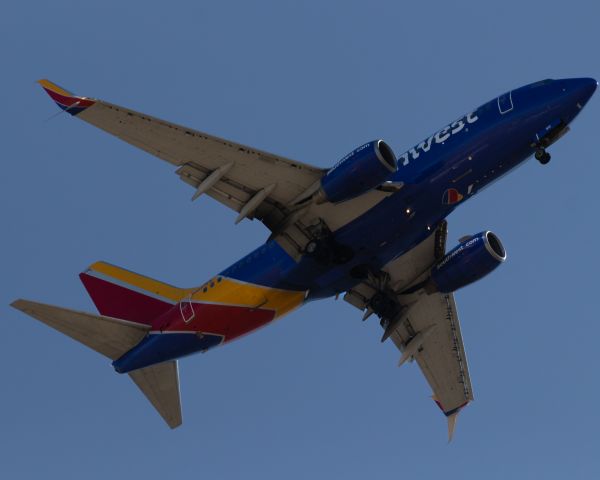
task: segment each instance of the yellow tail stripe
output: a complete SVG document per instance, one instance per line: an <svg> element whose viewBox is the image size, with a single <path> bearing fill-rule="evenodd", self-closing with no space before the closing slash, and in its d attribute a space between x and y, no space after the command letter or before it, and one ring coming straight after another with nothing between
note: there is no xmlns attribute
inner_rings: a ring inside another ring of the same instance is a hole
<svg viewBox="0 0 600 480"><path fill-rule="evenodd" d="M192 300L202 302L208 302L244 306L252 308L260 308L274 310L277 316L282 315L299 306L304 300L306 292L277 289L238 281L224 277L216 277L192 294Z"/></svg>
<svg viewBox="0 0 600 480"><path fill-rule="evenodd" d="M205 284L198 288L190 288L184 289L176 287L110 264L105 262L96 262L88 269L122 282L171 300L177 302L186 297L191 296L192 301L215 303L273 310L280 316L301 305L305 297L305 292L277 289L238 281L225 277L215 277Z"/></svg>
<svg viewBox="0 0 600 480"><path fill-rule="evenodd" d="M116 279L124 283L129 284L141 289L169 299L176 302L188 295L194 290L192 289L182 289L173 286L130 271L104 262L97 262L88 267L91 270Z"/></svg>

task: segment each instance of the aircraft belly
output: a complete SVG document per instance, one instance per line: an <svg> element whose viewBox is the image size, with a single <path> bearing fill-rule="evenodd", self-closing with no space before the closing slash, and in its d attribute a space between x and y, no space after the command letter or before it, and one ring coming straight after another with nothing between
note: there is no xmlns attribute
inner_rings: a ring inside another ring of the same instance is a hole
<svg viewBox="0 0 600 480"><path fill-rule="evenodd" d="M363 265L375 270L383 268L389 261L405 253L429 235L432 230L460 204L526 159L532 153L528 136L536 120L515 116L502 122L488 118L472 125L466 136L451 139L412 161L398 173L406 184L400 191L378 202L366 212L344 225L337 225L334 234L335 241L353 251L352 260L342 264L323 264L306 254L297 259L292 258L276 241L269 241L221 273L223 277L258 288L282 289L298 295L283 314L306 300L328 297L352 288L361 279L353 278L350 272L356 265ZM260 304L259 298L253 300Z"/></svg>
<svg viewBox="0 0 600 480"><path fill-rule="evenodd" d="M366 265L376 271L393 259L407 252L427 237L435 227L459 205L484 187L505 174L532 154L525 135L516 135L515 141L507 145L501 129L489 135L486 142L472 142L443 159L439 159L436 173L431 171L427 181L416 185L409 185L399 192L384 200L362 216L335 232L336 241L351 248L356 254L348 264L320 268L311 258L303 258L296 268L288 273L293 282L305 284L310 290L309 299L323 298L348 290L359 282L348 273L355 265ZM468 152L474 153L470 159Z"/></svg>

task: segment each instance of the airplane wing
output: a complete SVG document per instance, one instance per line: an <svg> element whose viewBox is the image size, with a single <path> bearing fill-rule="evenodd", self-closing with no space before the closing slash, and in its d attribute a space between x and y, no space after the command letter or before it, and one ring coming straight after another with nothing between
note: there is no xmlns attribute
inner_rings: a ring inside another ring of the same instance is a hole
<svg viewBox="0 0 600 480"><path fill-rule="evenodd" d="M448 419L449 437L451 440L458 412L473 399L473 395L459 321L453 294L424 294L412 305L407 310L391 337L395 345L402 353L400 364L412 357L418 364L433 392L433 399ZM422 337L413 350L411 343L416 340L419 333Z"/></svg>
<svg viewBox="0 0 600 480"><path fill-rule="evenodd" d="M448 432L451 439L459 411L473 399L473 395L457 310L453 294L427 293L420 286L437 260L441 258L445 251L446 227L445 221L435 232L404 255L390 262L380 276L373 276L346 293L345 300L360 309L366 310L365 318L378 309L372 304L383 289L403 307L392 319L383 318L381 323L385 330L384 339L389 336L401 353L399 365L414 359L423 373L433 392L433 398L448 419Z"/></svg>
<svg viewBox="0 0 600 480"><path fill-rule="evenodd" d="M196 190L192 200L204 193L239 213L236 223L247 217L260 219L272 231L291 213L290 203L317 182L324 173L321 169L172 123L97 99L76 96L46 79L38 81L46 92L64 111L101 129L177 167L176 172L182 180Z"/></svg>

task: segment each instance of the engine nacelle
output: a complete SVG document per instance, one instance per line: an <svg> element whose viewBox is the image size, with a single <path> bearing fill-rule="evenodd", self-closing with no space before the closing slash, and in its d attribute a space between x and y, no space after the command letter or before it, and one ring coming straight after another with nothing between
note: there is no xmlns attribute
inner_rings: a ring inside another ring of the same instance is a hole
<svg viewBox="0 0 600 480"><path fill-rule="evenodd" d="M456 247L445 255L441 261L431 270L431 281L436 290L443 293L453 292L484 277L506 260L506 252L498 237L490 231L484 231L462 242Z"/></svg>
<svg viewBox="0 0 600 480"><path fill-rule="evenodd" d="M397 159L391 148L383 140L375 140L359 147L339 161L321 178L321 188L319 193L322 201L337 203L356 197L375 188L385 181L392 174L396 172L398 168Z"/></svg>

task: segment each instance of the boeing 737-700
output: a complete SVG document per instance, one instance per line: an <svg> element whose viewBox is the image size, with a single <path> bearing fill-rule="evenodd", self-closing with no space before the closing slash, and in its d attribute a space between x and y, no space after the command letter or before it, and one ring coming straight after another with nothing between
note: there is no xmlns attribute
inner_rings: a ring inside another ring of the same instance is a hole
<svg viewBox="0 0 600 480"><path fill-rule="evenodd" d="M589 78L544 80L506 92L451 122L398 156L382 139L364 143L326 170L184 127L97 99L75 95L47 80L38 81L47 93L66 113L97 127L173 165L179 178L192 188L192 201L205 194L237 212L236 224L245 219L259 219L271 232L265 244L195 288L177 288L104 262L94 263L79 275L100 315L19 299L11 305L109 358L116 372L129 375L172 429L182 423L177 358L220 346L269 323L312 300L340 295L363 313L363 319L378 318L382 328L382 343L389 339L399 349L399 364L414 360L426 378L436 402L448 420L450 438L460 410L474 398L453 292L484 277L506 260L506 251L497 235L487 230L460 238L458 246L446 251L447 217L459 205L533 155L543 165L551 159L547 148L563 136L597 88L596 80Z"/></svg>

